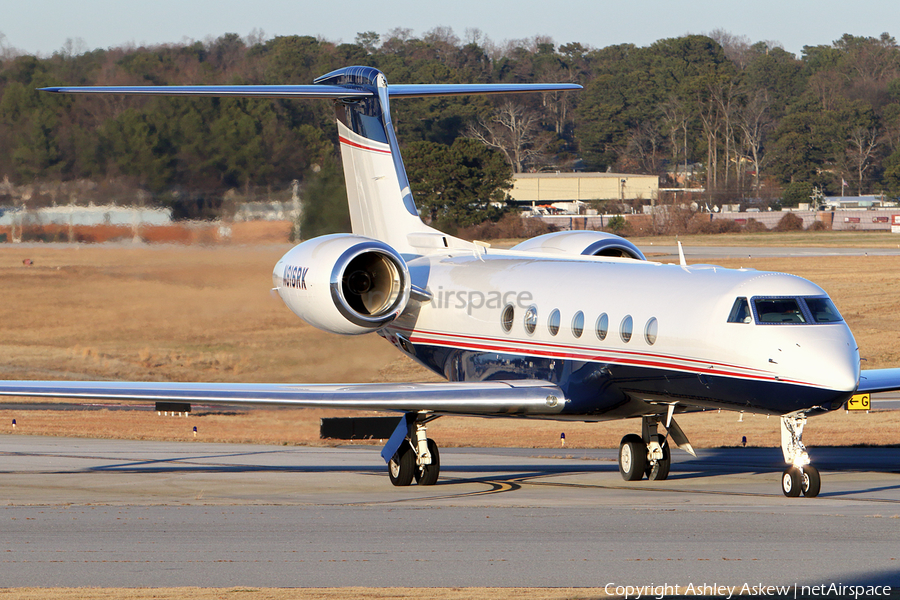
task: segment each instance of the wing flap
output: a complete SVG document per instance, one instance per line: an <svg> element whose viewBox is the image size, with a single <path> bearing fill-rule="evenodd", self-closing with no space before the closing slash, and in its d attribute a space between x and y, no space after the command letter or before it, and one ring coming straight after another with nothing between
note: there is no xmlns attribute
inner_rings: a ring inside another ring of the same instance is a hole
<svg viewBox="0 0 900 600"><path fill-rule="evenodd" d="M0 396L153 401L173 401L187 403L211 403L233 405L267 405L409 412L427 411L446 414L491 415L553 415L562 411L566 402L563 393L557 386L545 381L507 381L395 384L252 384L158 382L0 381Z"/></svg>
<svg viewBox="0 0 900 600"><path fill-rule="evenodd" d="M874 393L900 390L900 368L895 368L891 369L885 369L863 370L861 373L857 393Z"/></svg>

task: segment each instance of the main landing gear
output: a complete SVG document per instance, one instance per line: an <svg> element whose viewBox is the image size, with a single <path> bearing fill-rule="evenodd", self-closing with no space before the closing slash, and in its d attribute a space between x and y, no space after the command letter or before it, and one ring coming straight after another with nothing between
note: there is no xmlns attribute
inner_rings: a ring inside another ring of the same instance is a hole
<svg viewBox="0 0 900 600"><path fill-rule="evenodd" d="M440 460L438 447L434 440L427 438L425 424L434 418L416 422L409 424L409 434L388 463L388 471L391 482L394 486L409 486L414 479L418 485L434 485L438 479L440 468Z"/></svg>
<svg viewBox="0 0 900 600"><path fill-rule="evenodd" d="M818 495L821 485L821 480L818 470L810 464L810 460L805 446L802 442L802 433L807 420L806 414L801 413L792 413L781 417L781 432L782 448L785 460L790 465L784 471L782 477L782 491L786 497L798 497L801 493L807 497L814 497Z"/></svg>
<svg viewBox="0 0 900 600"><path fill-rule="evenodd" d="M655 415L642 418L642 435L630 434L623 437L620 444L618 464L621 475L627 481L639 481L645 476L652 481L661 481L667 479L670 469L671 457L668 439L670 435L675 443L680 447L693 454L692 448L681 430L671 417L671 409L667 419L667 434L663 435L657 432L660 417Z"/></svg>

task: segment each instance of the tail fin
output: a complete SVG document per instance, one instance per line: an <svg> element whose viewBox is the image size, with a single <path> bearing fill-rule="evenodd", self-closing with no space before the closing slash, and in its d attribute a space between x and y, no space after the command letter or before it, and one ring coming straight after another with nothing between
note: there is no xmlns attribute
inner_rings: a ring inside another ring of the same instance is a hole
<svg viewBox="0 0 900 600"><path fill-rule="evenodd" d="M444 247L470 247L469 243L446 235L425 225L418 216L390 117L389 96L415 98L432 96L474 94L498 94L576 90L582 86L570 84L407 84L388 87L386 77L374 67L346 67L320 77L311 85L186 86L101 86L41 88L52 93L251 97L264 98L324 98L333 99L338 126L353 232L386 242L403 254L417 254Z"/></svg>
<svg viewBox="0 0 900 600"><path fill-rule="evenodd" d="M415 206L391 120L386 78L379 70L369 67L348 67L315 79L316 84L371 91L372 95L361 98L336 99L334 103L353 232L362 235L384 241L402 253L416 253L415 240L422 235L439 233L422 223Z"/></svg>

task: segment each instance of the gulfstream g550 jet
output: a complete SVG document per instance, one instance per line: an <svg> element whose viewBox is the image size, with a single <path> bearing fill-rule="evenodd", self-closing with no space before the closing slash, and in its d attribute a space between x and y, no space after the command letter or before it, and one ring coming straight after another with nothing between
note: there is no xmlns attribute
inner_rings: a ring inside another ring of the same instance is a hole
<svg viewBox="0 0 900 600"><path fill-rule="evenodd" d="M640 432L622 438L618 464L625 480L666 480L670 466L670 444L694 453L675 416L690 411L718 408L780 416L785 461L782 491L789 496L816 496L821 481L800 438L808 416L836 409L857 393L900 389L900 369L861 371L856 340L826 293L813 283L792 275L704 266L670 265L647 261L638 248L624 238L593 231L557 232L530 239L508 250L497 250L451 237L424 224L417 212L391 121L390 100L438 95L534 92L579 89L571 84L493 85L388 85L384 75L372 67L349 67L324 75L308 86L66 87L45 89L55 93L328 98L335 108L353 232L310 239L289 250L273 268L273 285L288 308L313 326L341 335L377 333L407 355L447 379L447 383L322 385L21 381L0 381L2 395L287 405L394 411L403 415L382 452L393 485L435 484L440 466L438 447L426 434L426 424L444 414L593 421L628 418L640 419Z"/></svg>

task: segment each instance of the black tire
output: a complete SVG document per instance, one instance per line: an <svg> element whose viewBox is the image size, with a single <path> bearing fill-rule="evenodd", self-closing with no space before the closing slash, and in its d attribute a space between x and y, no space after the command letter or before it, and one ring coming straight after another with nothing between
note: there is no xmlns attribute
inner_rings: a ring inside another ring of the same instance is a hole
<svg viewBox="0 0 900 600"><path fill-rule="evenodd" d="M785 469L782 478L782 490L785 496L790 497L798 497L801 493L801 472L797 467L792 466Z"/></svg>
<svg viewBox="0 0 900 600"><path fill-rule="evenodd" d="M625 481L637 481L643 478L647 465L647 446L639 435L630 434L623 437L620 444L618 461L620 473Z"/></svg>
<svg viewBox="0 0 900 600"><path fill-rule="evenodd" d="M657 440L660 444L663 452L663 458L654 464L648 463L645 469L645 473L648 479L652 481L662 481L667 479L670 469L671 461L671 457L668 444L663 435L657 435Z"/></svg>
<svg viewBox="0 0 900 600"><path fill-rule="evenodd" d="M413 479L416 468L415 455L407 440L401 446L392 458L388 465L388 472L391 482L395 486L409 486Z"/></svg>
<svg viewBox="0 0 900 600"><path fill-rule="evenodd" d="M417 466L414 470L415 474L415 479L418 485L434 485L438 480L440 468L440 458L437 444L431 439L427 440L429 453L431 454L432 462L430 465L425 465L421 467Z"/></svg>
<svg viewBox="0 0 900 600"><path fill-rule="evenodd" d="M821 486L821 480L820 475L817 469L811 465L807 465L803 467L800 486L803 494L807 497L815 497L819 494Z"/></svg>

